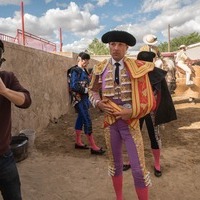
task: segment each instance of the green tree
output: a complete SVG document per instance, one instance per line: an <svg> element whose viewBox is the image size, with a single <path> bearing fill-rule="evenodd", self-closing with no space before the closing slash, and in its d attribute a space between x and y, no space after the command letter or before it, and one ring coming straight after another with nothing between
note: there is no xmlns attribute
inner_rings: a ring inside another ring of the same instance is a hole
<svg viewBox="0 0 200 200"><path fill-rule="evenodd" d="M91 45L90 43L87 49L88 53L92 55L107 55L109 54L109 50L107 46L103 43L101 42L96 38L92 41Z"/></svg>
<svg viewBox="0 0 200 200"><path fill-rule="evenodd" d="M175 38L170 41L170 51L177 51L179 46L183 44L187 46L193 44L200 42L200 34L196 32L194 32L188 35ZM158 47L161 52L167 52L168 50L168 43L166 42L164 42L159 45L158 46Z"/></svg>

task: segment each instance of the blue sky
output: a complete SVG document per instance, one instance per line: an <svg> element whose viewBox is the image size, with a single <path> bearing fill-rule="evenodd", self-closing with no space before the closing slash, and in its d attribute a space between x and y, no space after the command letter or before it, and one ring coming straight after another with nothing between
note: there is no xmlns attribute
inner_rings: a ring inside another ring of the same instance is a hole
<svg viewBox="0 0 200 200"><path fill-rule="evenodd" d="M170 38L178 37L189 34L193 32L200 32L200 0L125 0L79 0L75 1L63 0L24 0L25 26L25 31L43 38L57 44L59 51L59 29L62 28L63 46L63 51L68 51L79 52L86 49L95 37L99 39L106 32L114 29L128 31L136 37L137 45L130 50L138 50L143 43L142 39L144 35L151 33L157 35L159 42L168 42L168 25L170 25ZM20 0L0 0L0 33L15 37L17 29L21 29L21 23Z"/></svg>

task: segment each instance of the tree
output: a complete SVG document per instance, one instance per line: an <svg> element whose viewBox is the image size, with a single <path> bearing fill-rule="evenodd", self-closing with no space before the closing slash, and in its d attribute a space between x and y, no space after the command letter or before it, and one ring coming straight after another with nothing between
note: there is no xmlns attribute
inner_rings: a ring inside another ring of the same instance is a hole
<svg viewBox="0 0 200 200"><path fill-rule="evenodd" d="M196 32L194 32L188 35L184 36L183 36L176 38L172 39L170 43L170 50L173 51L177 51L179 46L183 44L187 46L193 44L200 42L200 34ZM162 52L167 52L168 50L168 44L169 43L165 42L158 45L159 50Z"/></svg>
<svg viewBox="0 0 200 200"><path fill-rule="evenodd" d="M94 55L107 55L109 54L109 50L108 48L105 44L101 42L100 42L96 37L88 47L87 50L89 53L89 54Z"/></svg>

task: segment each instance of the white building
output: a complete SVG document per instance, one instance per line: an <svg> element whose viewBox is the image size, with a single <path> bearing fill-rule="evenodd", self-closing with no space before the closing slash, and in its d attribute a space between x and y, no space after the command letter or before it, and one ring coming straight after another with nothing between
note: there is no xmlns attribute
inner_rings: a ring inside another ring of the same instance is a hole
<svg viewBox="0 0 200 200"><path fill-rule="evenodd" d="M194 59L200 59L200 43L198 43L191 45L187 46L187 48L186 52L189 58Z"/></svg>

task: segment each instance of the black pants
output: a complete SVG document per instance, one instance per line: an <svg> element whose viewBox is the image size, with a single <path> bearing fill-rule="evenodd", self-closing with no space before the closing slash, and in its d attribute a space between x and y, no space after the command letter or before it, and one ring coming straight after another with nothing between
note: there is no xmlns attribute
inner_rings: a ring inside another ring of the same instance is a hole
<svg viewBox="0 0 200 200"><path fill-rule="evenodd" d="M8 152L1 156L0 157L0 190L4 200L20 200L22 199L21 195L20 182L19 176L15 161L13 155L14 154L10 151L8 151Z"/></svg>
<svg viewBox="0 0 200 200"><path fill-rule="evenodd" d="M142 128L144 121L145 121L149 137L151 144L151 148L154 149L160 149L158 141L160 138L158 134L159 134L158 126L154 126L154 123L152 118L153 118L150 113L148 114L139 120L140 124L140 130L142 130Z"/></svg>

